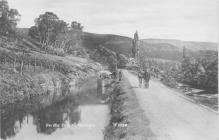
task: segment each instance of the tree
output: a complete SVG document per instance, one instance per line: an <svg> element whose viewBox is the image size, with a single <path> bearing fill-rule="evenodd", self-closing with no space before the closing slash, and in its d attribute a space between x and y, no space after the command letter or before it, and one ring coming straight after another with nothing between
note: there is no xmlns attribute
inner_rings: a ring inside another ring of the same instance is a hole
<svg viewBox="0 0 219 140"><path fill-rule="evenodd" d="M79 30L83 30L84 27L81 25L82 24L75 21L74 20L71 24L71 28L74 29Z"/></svg>
<svg viewBox="0 0 219 140"><path fill-rule="evenodd" d="M20 15L18 11L15 9L10 9L7 1L5 0L0 0L0 35L7 35L15 33L15 28L17 24L17 23L20 19Z"/></svg>
<svg viewBox="0 0 219 140"><path fill-rule="evenodd" d="M50 41L54 42L55 41L58 34L62 32L65 32L67 29L68 25L65 21L61 20L58 20L54 25L52 32L50 36Z"/></svg>
<svg viewBox="0 0 219 140"><path fill-rule="evenodd" d="M51 12L46 12L46 13L39 16L35 21L36 26L38 29L40 37L40 42L43 43L48 43L49 41L50 34L51 34L55 26L59 20L58 16Z"/></svg>
<svg viewBox="0 0 219 140"><path fill-rule="evenodd" d="M51 12L45 12L45 13L41 15L37 18L35 20L35 26L34 26L29 30L30 36L35 37L38 33L39 35L39 39L41 43L43 43L47 44L56 40L57 35L61 32L65 31L67 28L68 24L64 21L59 19L57 15Z"/></svg>
<svg viewBox="0 0 219 140"><path fill-rule="evenodd" d="M132 57L134 58L138 57L138 40L139 42L138 32L136 31L134 35L134 38L132 42L133 43L132 52Z"/></svg>

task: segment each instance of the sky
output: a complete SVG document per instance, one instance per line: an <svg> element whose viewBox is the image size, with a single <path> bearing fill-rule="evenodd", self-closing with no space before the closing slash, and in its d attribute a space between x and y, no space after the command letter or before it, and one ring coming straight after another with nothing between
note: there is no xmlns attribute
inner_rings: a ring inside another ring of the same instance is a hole
<svg viewBox="0 0 219 140"><path fill-rule="evenodd" d="M219 33L218 22L219 4L218 0L8 0L10 8L17 8L21 16L21 21L18 23L18 27L29 27L34 25L34 19L47 11L53 12L61 19L69 23L72 21L79 21L84 27L84 31L103 34L114 34L132 37L137 29L140 39L150 38L173 39L177 39L191 41L205 41L218 42L218 31Z"/></svg>

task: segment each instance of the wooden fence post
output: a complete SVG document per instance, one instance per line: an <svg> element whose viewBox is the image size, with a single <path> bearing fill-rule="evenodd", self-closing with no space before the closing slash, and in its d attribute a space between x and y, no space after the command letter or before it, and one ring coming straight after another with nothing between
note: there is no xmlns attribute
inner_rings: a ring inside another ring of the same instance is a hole
<svg viewBox="0 0 219 140"><path fill-rule="evenodd" d="M30 71L30 61L28 59L28 71Z"/></svg>
<svg viewBox="0 0 219 140"><path fill-rule="evenodd" d="M53 64L53 68L52 71L55 71L55 64Z"/></svg>
<svg viewBox="0 0 219 140"><path fill-rule="evenodd" d="M21 64L20 69L21 69L20 73L23 74L23 60L21 60Z"/></svg>
<svg viewBox="0 0 219 140"><path fill-rule="evenodd" d="M35 56L34 63L34 73L36 70L36 58Z"/></svg>
<svg viewBox="0 0 219 140"><path fill-rule="evenodd" d="M16 66L16 60L17 62L16 57L15 55L13 66L14 69Z"/></svg>

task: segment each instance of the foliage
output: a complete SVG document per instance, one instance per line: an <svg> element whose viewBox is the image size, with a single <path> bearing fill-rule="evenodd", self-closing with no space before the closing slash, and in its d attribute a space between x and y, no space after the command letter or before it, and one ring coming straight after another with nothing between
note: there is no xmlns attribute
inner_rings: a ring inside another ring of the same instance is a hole
<svg viewBox="0 0 219 140"><path fill-rule="evenodd" d="M47 44L55 41L58 34L59 33L65 31L66 27L67 29L68 24L62 20L59 20L58 16L55 14L51 12L45 12L45 13L41 15L37 18L35 20L35 27L30 28L29 33L29 35L33 37L33 36L37 36L38 32L39 34L39 39L41 43L43 43Z"/></svg>
<svg viewBox="0 0 219 140"><path fill-rule="evenodd" d="M113 71L116 69L118 63L116 53L107 48L103 46L100 46L90 52L90 58L95 60L96 61L108 66L109 66L109 69Z"/></svg>
<svg viewBox="0 0 219 140"><path fill-rule="evenodd" d="M38 40L36 41L41 41L38 39L40 39L38 27L37 29L37 26L33 26L31 27L30 28L28 33L28 37L29 36L33 39Z"/></svg>
<svg viewBox="0 0 219 140"><path fill-rule="evenodd" d="M218 87L218 59L217 55L211 59L203 57L201 57L198 59L185 58L182 63L181 76L179 80L180 81L184 83L189 84L196 87L202 88L213 91L217 91Z"/></svg>
<svg viewBox="0 0 219 140"><path fill-rule="evenodd" d="M75 21L74 20L71 24L71 28L74 29L79 30L83 30L84 27L81 25L82 24Z"/></svg>
<svg viewBox="0 0 219 140"><path fill-rule="evenodd" d="M55 14L51 12L46 12L35 19L35 26L32 26L29 30L29 31L28 35L33 39L40 42L41 44L40 43L41 48L45 50L48 53L57 55L62 56L67 53L72 53L76 55L85 56L86 52L84 50L80 49L81 47L81 31L84 27L79 23L75 21L71 23L72 28L76 29L79 31L73 30L69 30L68 28L68 24L64 21L59 19L59 17Z"/></svg>
<svg viewBox="0 0 219 140"><path fill-rule="evenodd" d="M0 3L0 35L8 35L13 34L15 33L15 29L16 25L20 18L20 15L16 9L10 9L7 1L5 0L1 0Z"/></svg>
<svg viewBox="0 0 219 140"><path fill-rule="evenodd" d="M68 25L65 21L61 20L57 20L59 21L54 25L53 31L52 29L52 33L50 37L50 41L52 42L56 41L57 37L58 34L62 32L66 32L64 31L66 30Z"/></svg>

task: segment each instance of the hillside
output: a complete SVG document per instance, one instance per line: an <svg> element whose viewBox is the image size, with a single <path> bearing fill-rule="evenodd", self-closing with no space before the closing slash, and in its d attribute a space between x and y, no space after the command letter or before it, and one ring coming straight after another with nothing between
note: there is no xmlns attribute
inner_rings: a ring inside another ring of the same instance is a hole
<svg viewBox="0 0 219 140"><path fill-rule="evenodd" d="M130 56L131 52L132 43L132 39L128 37L120 36L116 35L104 34L97 34L84 32L82 35L82 45L87 48L89 49L93 49L99 46L103 46L107 48L112 50L112 51Z"/></svg>
<svg viewBox="0 0 219 140"><path fill-rule="evenodd" d="M158 45L159 46L164 45L164 46L168 44L168 46L175 46L175 48L181 49L185 46L188 50L189 49L193 51L206 50L217 50L217 43L207 42L201 42L189 41L185 41L169 39L142 39L143 43L150 44L152 44L156 46Z"/></svg>

